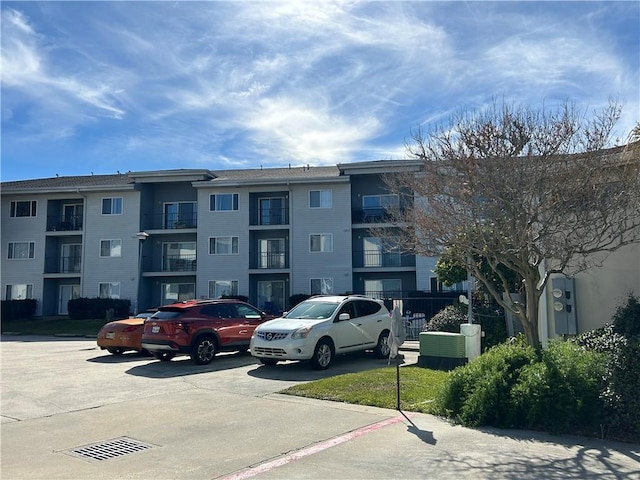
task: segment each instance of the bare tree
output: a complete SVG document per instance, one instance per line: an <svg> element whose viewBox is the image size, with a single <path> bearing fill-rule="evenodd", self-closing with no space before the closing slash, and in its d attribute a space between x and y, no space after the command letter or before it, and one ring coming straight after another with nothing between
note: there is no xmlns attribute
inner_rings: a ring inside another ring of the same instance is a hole
<svg viewBox="0 0 640 480"><path fill-rule="evenodd" d="M540 350L541 346L538 330L539 300L552 273L572 275L602 261L607 254L640 239L640 143L631 143L624 147L605 149L620 112L619 106L614 103L590 116L578 111L568 102L554 109L536 109L496 103L484 111L463 111L453 116L448 123L414 131L406 147L412 159L422 159L422 171L418 173L387 174L388 188L401 197L400 204L409 206L391 211L394 226L401 231L399 242L404 250L421 255L436 256L446 251L482 283L499 304L519 318L530 344ZM507 293L509 280L504 274L505 267L522 278L523 304ZM493 274L489 277L478 259L488 263ZM390 233L378 230L377 235L386 236Z"/></svg>

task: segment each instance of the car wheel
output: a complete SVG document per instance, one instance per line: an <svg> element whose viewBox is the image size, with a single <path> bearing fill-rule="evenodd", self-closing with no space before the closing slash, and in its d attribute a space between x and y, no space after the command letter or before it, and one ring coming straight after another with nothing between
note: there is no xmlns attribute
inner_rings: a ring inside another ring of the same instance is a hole
<svg viewBox="0 0 640 480"><path fill-rule="evenodd" d="M374 356L377 358L385 358L389 357L390 353L390 347L388 339L389 339L389 331L385 330L380 335L377 343L374 349Z"/></svg>
<svg viewBox="0 0 640 480"><path fill-rule="evenodd" d="M193 352L191 355L192 362L199 365L205 365L210 363L214 358L217 352L217 343L215 339L207 336L208 337L202 337L198 339L193 348Z"/></svg>
<svg viewBox="0 0 640 480"><path fill-rule="evenodd" d="M264 365L271 366L276 365L278 362L278 360L263 358L259 358L260 363Z"/></svg>
<svg viewBox="0 0 640 480"><path fill-rule="evenodd" d="M121 355L124 353L124 349L122 348L109 348L106 350L110 353L114 355Z"/></svg>
<svg viewBox="0 0 640 480"><path fill-rule="evenodd" d="M316 346L314 352L313 356L311 359L311 364L314 369L323 370L328 368L333 360L334 352L333 344L327 339L321 339Z"/></svg>
<svg viewBox="0 0 640 480"><path fill-rule="evenodd" d="M156 352L158 353L153 353L153 356L157 359L161 361L170 361L175 355L175 353L169 352Z"/></svg>

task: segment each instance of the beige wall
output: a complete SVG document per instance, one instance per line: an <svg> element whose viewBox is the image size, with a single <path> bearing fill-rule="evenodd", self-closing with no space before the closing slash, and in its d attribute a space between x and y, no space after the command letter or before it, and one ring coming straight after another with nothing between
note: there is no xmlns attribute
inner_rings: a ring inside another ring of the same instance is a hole
<svg viewBox="0 0 640 480"><path fill-rule="evenodd" d="M577 332L581 333L601 327L610 322L617 306L624 304L630 293L636 296L640 296L640 245L636 244L621 249L608 256L601 265L575 275L575 293L577 324ZM548 332L549 338L555 338L552 310L553 301L550 287L548 285L545 298L546 304L541 313L546 311L548 322Z"/></svg>

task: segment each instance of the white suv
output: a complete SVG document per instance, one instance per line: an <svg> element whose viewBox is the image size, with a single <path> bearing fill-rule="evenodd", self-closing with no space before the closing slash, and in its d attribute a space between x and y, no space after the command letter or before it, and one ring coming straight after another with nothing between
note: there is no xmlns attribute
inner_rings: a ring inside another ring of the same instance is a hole
<svg viewBox="0 0 640 480"><path fill-rule="evenodd" d="M349 296L320 296L312 297L295 306L291 311L284 313L282 317L262 323L256 328L250 342L250 353L266 365L274 365L281 360L310 360L314 369L325 369L329 367L335 355L350 352L373 349L376 358L388 357L390 350L388 343L388 338L391 326L391 315L381 300L355 295Z"/></svg>

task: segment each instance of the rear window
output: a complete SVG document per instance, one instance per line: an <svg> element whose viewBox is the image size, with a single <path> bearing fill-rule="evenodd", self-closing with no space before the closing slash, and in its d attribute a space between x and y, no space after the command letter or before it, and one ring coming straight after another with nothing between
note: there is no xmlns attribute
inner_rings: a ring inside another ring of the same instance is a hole
<svg viewBox="0 0 640 480"><path fill-rule="evenodd" d="M161 310L157 312L151 317L151 319L155 319L168 320L177 318L181 316L181 315L185 312L181 310L177 311L173 310Z"/></svg>

